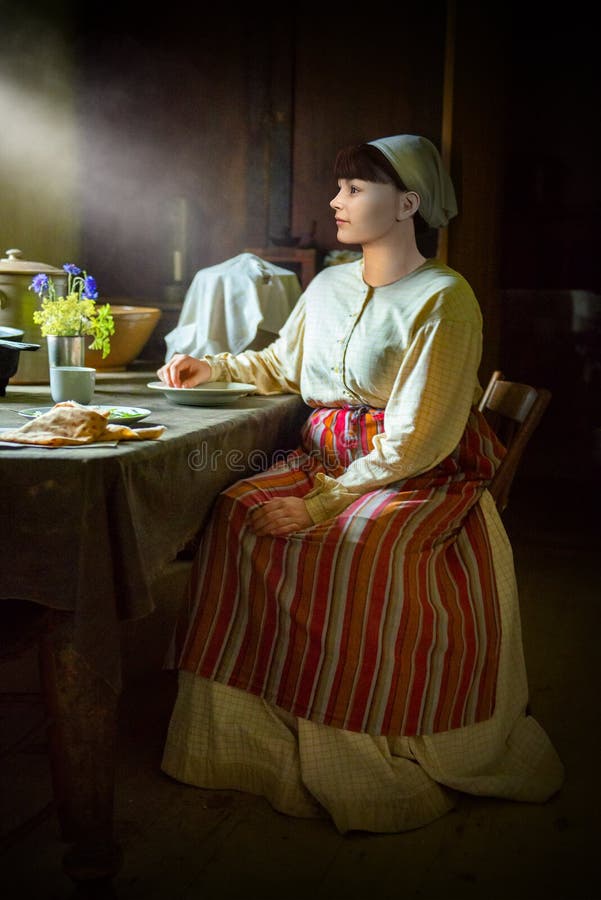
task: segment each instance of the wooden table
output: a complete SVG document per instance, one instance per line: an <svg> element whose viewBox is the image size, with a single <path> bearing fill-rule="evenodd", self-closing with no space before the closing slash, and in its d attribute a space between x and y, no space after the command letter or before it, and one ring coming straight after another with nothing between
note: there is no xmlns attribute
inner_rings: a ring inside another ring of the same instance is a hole
<svg viewBox="0 0 601 900"><path fill-rule="evenodd" d="M113 876L121 865L121 852L113 837L116 717L121 684L120 623L148 615L154 610L153 581L200 530L218 493L239 478L266 467L298 443L300 428L309 411L298 395L250 396L218 408L175 406L145 385L156 377L154 372L99 374L93 403L144 407L152 411L143 424L164 424L168 429L159 440L83 449L0 448L2 500L0 507L0 600L31 600L50 610L40 652L42 683L50 719L49 744L54 793L62 835L72 845L62 861L66 872L76 880ZM8 386L6 396L0 399L0 430L16 429L25 422L17 410L52 405L47 386Z"/></svg>

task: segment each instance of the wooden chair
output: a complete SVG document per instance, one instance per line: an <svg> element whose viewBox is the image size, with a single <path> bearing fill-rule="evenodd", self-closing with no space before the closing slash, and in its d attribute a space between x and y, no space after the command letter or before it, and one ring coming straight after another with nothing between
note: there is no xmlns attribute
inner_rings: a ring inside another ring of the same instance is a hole
<svg viewBox="0 0 601 900"><path fill-rule="evenodd" d="M496 370L492 375L479 404L479 408L507 450L506 454L489 486L489 490L495 501L499 512L503 512L508 503L510 489L526 446L539 423L551 399L551 393L546 389L504 380L503 372Z"/></svg>

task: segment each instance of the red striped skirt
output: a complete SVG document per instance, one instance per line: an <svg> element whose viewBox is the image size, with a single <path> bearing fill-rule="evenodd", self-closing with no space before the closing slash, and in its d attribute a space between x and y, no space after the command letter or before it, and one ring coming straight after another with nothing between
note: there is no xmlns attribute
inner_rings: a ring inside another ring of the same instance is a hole
<svg viewBox="0 0 601 900"><path fill-rule="evenodd" d="M338 477L353 460L369 452L375 435L383 430L384 411L364 408L318 408L310 416L302 432L302 446L260 474L237 482L219 496L195 559L186 613L178 628L174 644L176 665L180 668L260 696L298 716L331 726L378 735L409 735L439 733L485 720L493 714L500 643L500 619L490 540L478 500L505 452L479 411L472 410L462 439L455 452L431 471L364 494L333 519L283 537L255 537L248 524L249 511L273 497L305 495L313 488L317 472Z"/></svg>

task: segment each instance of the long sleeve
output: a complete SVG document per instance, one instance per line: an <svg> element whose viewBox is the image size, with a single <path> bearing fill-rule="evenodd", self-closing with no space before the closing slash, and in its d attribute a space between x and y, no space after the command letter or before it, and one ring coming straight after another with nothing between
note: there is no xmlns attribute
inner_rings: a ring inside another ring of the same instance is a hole
<svg viewBox="0 0 601 900"><path fill-rule="evenodd" d="M256 385L258 393L267 395L277 393L300 393L300 387L305 325L305 300L301 296L275 341L260 351L246 351L235 355L226 352L212 356L208 355L203 357L211 366L211 381L233 381Z"/></svg>
<svg viewBox="0 0 601 900"><path fill-rule="evenodd" d="M319 522L339 513L362 494L433 468L454 450L460 440L467 421L477 385L477 371L481 356L481 331L473 322L437 319L426 322L419 328L404 355L385 412L384 432L375 436L371 453L354 461L338 480L319 473L315 489L306 496L307 508L314 522Z"/></svg>

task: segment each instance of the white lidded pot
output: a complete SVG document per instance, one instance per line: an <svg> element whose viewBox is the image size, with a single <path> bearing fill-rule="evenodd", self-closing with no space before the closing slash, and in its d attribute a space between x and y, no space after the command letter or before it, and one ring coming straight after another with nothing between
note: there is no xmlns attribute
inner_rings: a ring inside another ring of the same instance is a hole
<svg viewBox="0 0 601 900"><path fill-rule="evenodd" d="M10 379L10 383L21 384L49 384L49 367L46 341L40 341L41 334L40 327L33 322L33 312L40 307L41 302L39 298L29 287L34 276L43 273L52 278L59 295L65 293L67 286L67 275L63 269L45 263L23 259L23 252L18 249L9 249L0 261L0 326L21 329L24 334L22 341L41 344L39 352L22 354L20 358L17 373Z"/></svg>

